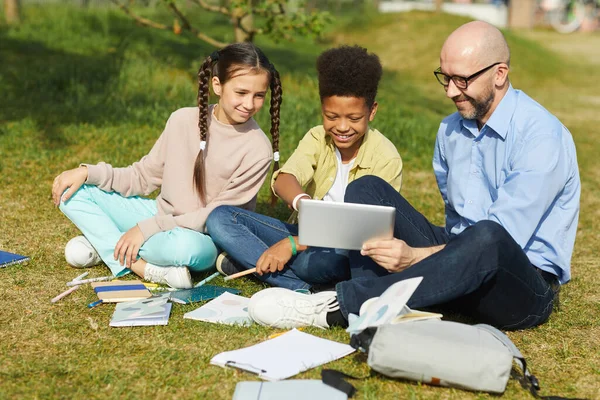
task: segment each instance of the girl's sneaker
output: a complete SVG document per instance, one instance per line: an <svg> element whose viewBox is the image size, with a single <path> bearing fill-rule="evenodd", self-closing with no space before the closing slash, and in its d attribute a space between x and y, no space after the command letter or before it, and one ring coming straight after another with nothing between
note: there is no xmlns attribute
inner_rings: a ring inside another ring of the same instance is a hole
<svg viewBox="0 0 600 400"><path fill-rule="evenodd" d="M184 266L157 266L147 262L144 273L144 279L147 281L160 284L166 284L171 287L177 289L189 289L193 287L193 282L188 268Z"/></svg>
<svg viewBox="0 0 600 400"><path fill-rule="evenodd" d="M70 240L65 247L65 257L68 264L75 268L88 268L100 264L102 260L97 252L88 240L83 236L77 236Z"/></svg>

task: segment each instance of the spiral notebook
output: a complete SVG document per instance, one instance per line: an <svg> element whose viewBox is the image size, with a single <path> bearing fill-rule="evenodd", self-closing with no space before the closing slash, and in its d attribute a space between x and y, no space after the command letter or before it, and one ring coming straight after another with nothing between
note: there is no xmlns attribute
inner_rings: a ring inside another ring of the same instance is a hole
<svg viewBox="0 0 600 400"><path fill-rule="evenodd" d="M22 263L30 260L30 258L26 256L21 255L0 250L0 268L6 267L12 265Z"/></svg>

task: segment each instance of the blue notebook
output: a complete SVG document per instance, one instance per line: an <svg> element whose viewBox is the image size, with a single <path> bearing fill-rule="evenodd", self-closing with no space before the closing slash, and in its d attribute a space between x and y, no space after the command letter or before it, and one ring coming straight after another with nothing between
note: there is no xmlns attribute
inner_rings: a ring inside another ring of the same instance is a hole
<svg viewBox="0 0 600 400"><path fill-rule="evenodd" d="M215 298L226 292L237 294L241 290L212 285L204 285L189 289L184 289L171 292L171 301L182 304L186 304L214 299Z"/></svg>
<svg viewBox="0 0 600 400"><path fill-rule="evenodd" d="M21 255L3 251L0 250L0 268L6 267L11 265L20 263L25 262L30 260L30 258L26 256Z"/></svg>

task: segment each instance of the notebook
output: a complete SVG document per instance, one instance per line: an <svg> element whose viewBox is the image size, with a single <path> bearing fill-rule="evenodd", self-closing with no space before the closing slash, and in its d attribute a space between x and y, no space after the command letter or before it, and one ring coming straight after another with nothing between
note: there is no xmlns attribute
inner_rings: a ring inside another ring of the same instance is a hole
<svg viewBox="0 0 600 400"><path fill-rule="evenodd" d="M249 316L247 306L250 299L227 292L225 292L218 297L199 308L188 313L184 314L184 319L191 319L209 322L233 325L251 325L253 322Z"/></svg>
<svg viewBox="0 0 600 400"><path fill-rule="evenodd" d="M141 300L118 303L109 326L116 327L148 326L153 325L167 325L171 310L172 304L168 302L169 294L152 297Z"/></svg>
<svg viewBox="0 0 600 400"><path fill-rule="evenodd" d="M196 287L189 289L184 289L171 292L171 301L182 304L186 304L210 300L215 298L226 292L237 294L241 290L212 285L204 285L202 286Z"/></svg>
<svg viewBox="0 0 600 400"><path fill-rule="evenodd" d="M133 301L151 297L151 293L141 281L137 280L129 280L126 281L95 282L91 284L96 294L98 295L99 299L106 303L119 302Z"/></svg>
<svg viewBox="0 0 600 400"><path fill-rule="evenodd" d="M213 357L209 363L224 367L235 367L256 374L259 378L270 381L279 381L293 376L299 373L343 357L355 351L351 346L315 336L294 329L277 337L246 348L221 353Z"/></svg>
<svg viewBox="0 0 600 400"><path fill-rule="evenodd" d="M233 396L233 400L304 400L308 399L315 400L345 400L349 397L343 392L325 384L320 380L287 380L275 382L246 381L237 383Z"/></svg>
<svg viewBox="0 0 600 400"><path fill-rule="evenodd" d="M353 250L360 250L364 242L376 239L389 239L393 237L396 209L393 207L362 204L331 202L316 200L302 200L298 218L298 242L303 245Z"/></svg>
<svg viewBox="0 0 600 400"><path fill-rule="evenodd" d="M30 258L26 256L21 255L0 250L0 268L6 267L12 265L22 263L30 260Z"/></svg>

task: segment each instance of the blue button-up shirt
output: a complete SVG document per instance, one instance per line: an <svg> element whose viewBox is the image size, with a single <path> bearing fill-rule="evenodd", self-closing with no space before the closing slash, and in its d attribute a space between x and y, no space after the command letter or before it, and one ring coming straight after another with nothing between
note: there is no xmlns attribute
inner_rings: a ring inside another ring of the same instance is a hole
<svg viewBox="0 0 600 400"><path fill-rule="evenodd" d="M580 182L574 142L570 133L557 118L524 93L511 86L485 125L479 130L476 121L463 119L459 113L454 113L443 120L438 131L433 160L433 165L439 189L445 203L446 229L450 234L457 234L480 220L491 220L500 223L524 250L533 265L558 276L561 284L570 280L570 264L575 238L579 212Z"/></svg>

